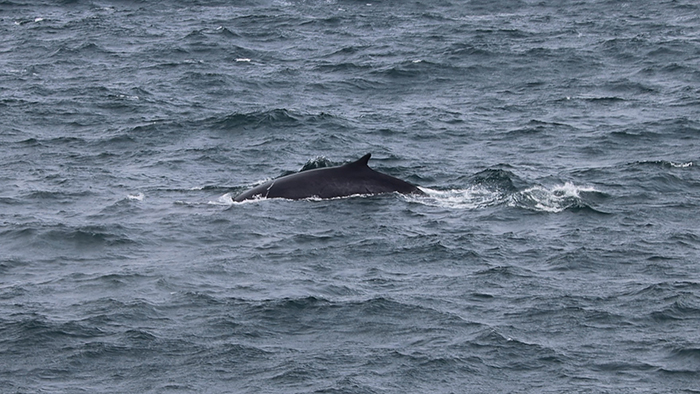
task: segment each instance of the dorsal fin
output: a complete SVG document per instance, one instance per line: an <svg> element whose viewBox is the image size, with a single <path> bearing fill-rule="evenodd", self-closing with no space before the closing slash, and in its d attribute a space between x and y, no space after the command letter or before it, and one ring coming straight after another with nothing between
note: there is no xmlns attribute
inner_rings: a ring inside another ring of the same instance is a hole
<svg viewBox="0 0 700 394"><path fill-rule="evenodd" d="M346 164L345 167L366 167L368 166L368 162L371 156L371 153L368 153L360 158L360 159L354 162Z"/></svg>

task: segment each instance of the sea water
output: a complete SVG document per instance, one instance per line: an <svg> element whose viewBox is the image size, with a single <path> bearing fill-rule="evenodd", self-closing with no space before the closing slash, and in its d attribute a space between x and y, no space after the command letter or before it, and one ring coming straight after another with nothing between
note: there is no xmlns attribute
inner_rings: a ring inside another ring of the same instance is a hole
<svg viewBox="0 0 700 394"><path fill-rule="evenodd" d="M700 6L694 1L323 1L34 1L0 1L0 305L0 391L8 393L507 393L697 393L700 389L700 168ZM372 168L421 186L426 196L387 195L293 201L277 199L233 203L234 195L267 180L308 168L341 165L368 153Z"/></svg>

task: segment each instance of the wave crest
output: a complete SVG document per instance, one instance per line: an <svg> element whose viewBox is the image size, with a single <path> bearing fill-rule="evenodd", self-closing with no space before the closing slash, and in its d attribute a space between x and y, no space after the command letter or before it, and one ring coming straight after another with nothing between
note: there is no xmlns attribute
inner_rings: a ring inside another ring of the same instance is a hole
<svg viewBox="0 0 700 394"><path fill-rule="evenodd" d="M481 209L498 206L505 206L530 210L538 212L559 213L568 210L584 209L601 212L593 208L594 199L605 194L592 187L578 186L569 182L551 187L539 186L531 186L521 190L510 187L502 187L510 184L510 182L500 183L500 187L491 187L478 183L465 188L460 188L445 190L437 190L423 187L419 188L428 196L408 196L411 200L430 206L434 206L452 209Z"/></svg>
<svg viewBox="0 0 700 394"><path fill-rule="evenodd" d="M585 208L591 208L590 204L583 197L585 193L601 193L594 188L577 186L569 182L562 185L558 185L548 188L541 186L533 186L512 195L508 204L512 206L542 212L558 213L568 209Z"/></svg>

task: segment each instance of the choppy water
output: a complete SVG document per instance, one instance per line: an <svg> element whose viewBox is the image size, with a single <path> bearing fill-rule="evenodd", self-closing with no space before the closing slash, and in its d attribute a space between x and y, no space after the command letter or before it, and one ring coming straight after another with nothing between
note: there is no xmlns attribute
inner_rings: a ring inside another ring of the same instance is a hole
<svg viewBox="0 0 700 394"><path fill-rule="evenodd" d="M398 393L561 393L695 393L700 391L700 22L700 6L694 1L569 1L557 2L513 1L336 1L146 2L132 1L0 2L0 336L1 392ZM258 183L309 166L342 164L371 151L373 168L420 185L429 195L357 197L332 200L231 202L234 195Z"/></svg>

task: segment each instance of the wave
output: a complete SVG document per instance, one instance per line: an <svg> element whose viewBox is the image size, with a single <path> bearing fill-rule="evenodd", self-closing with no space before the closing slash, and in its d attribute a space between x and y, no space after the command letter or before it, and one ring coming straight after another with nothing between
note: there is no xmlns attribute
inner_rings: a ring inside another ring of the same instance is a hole
<svg viewBox="0 0 700 394"><path fill-rule="evenodd" d="M539 212L552 213L558 213L568 210L587 210L593 212L603 213L594 208L592 201L606 195L593 187L579 186L569 182L565 183L548 187L538 185L519 190L512 191L507 188L493 188L482 185L473 185L463 189L437 190L421 187L428 197L409 197L411 201L419 202L426 205L454 209L481 209L498 206L506 206Z"/></svg>
<svg viewBox="0 0 700 394"><path fill-rule="evenodd" d="M234 198L234 194L230 193L225 193L225 194L219 197L215 200L209 201L208 203L209 205L228 206L235 204Z"/></svg>
<svg viewBox="0 0 700 394"><path fill-rule="evenodd" d="M698 297L685 296L681 295L673 296L676 300L660 310L652 312L650 316L652 320L663 322L682 320L696 320L700 314L700 303L698 303Z"/></svg>
<svg viewBox="0 0 700 394"><path fill-rule="evenodd" d="M335 163L328 159L324 156L319 156L306 162L299 172L305 171L313 169L323 168L335 166L342 163Z"/></svg>
<svg viewBox="0 0 700 394"><path fill-rule="evenodd" d="M695 175L695 171L697 167L696 162L692 161L648 160L629 163L623 166L623 174L629 178L628 182L633 182L643 189L657 191L663 193L674 193L691 189L696 188L698 185Z"/></svg>
<svg viewBox="0 0 700 394"><path fill-rule="evenodd" d="M634 163L634 165L647 166L658 167L667 169L684 168L689 168L695 166L695 162L691 161L679 161L657 160L649 160L645 161L639 161Z"/></svg>
<svg viewBox="0 0 700 394"><path fill-rule="evenodd" d="M115 53L97 44L91 42L87 42L76 46L71 46L65 45L61 46L47 57L66 62L70 64L92 64L97 59L111 57L116 57Z"/></svg>
<svg viewBox="0 0 700 394"><path fill-rule="evenodd" d="M41 223L34 223L18 226L0 233L7 242L5 247L19 253L25 253L28 248L50 251L52 255L67 255L84 257L90 256L94 253L99 255L108 248L133 245L138 243L126 228L119 225L99 226L80 226L76 227L61 224L55 225L48 225Z"/></svg>
<svg viewBox="0 0 700 394"><path fill-rule="evenodd" d="M567 182L562 185L556 185L548 188L543 186L533 186L510 196L508 204L511 206L536 211L553 213L557 213L571 209L585 209L597 212L584 197L585 194L593 194L602 195L602 193L592 187L584 187L575 185L569 182Z"/></svg>
<svg viewBox="0 0 700 394"><path fill-rule="evenodd" d="M689 344L685 347L674 347L669 353L667 360L670 363L674 365L673 372L691 372L695 374L700 368L700 347Z"/></svg>
<svg viewBox="0 0 700 394"><path fill-rule="evenodd" d="M330 114L323 112L315 114L300 113L284 108L277 109L247 112L238 112L224 116L223 118L211 118L207 121L212 123L214 127L223 130L247 129L249 128L253 129L265 127L296 127L307 126L310 124L321 124L329 122L337 124L343 124L342 120Z"/></svg>
<svg viewBox="0 0 700 394"><path fill-rule="evenodd" d="M473 186L463 189L437 190L424 187L419 188L428 196L409 196L408 198L412 201L421 203L430 206L440 207L454 209L478 209L492 206L499 205L504 201L504 197L500 192L491 190L481 186Z"/></svg>

